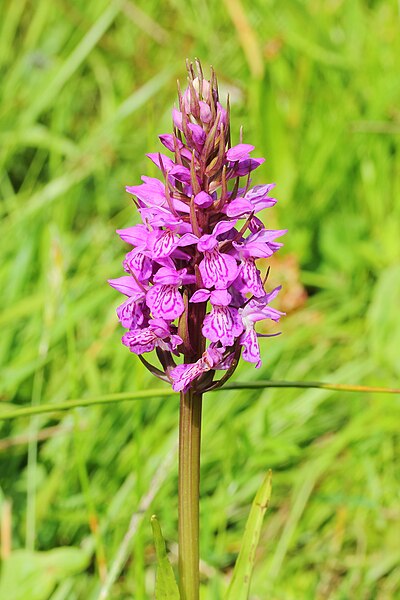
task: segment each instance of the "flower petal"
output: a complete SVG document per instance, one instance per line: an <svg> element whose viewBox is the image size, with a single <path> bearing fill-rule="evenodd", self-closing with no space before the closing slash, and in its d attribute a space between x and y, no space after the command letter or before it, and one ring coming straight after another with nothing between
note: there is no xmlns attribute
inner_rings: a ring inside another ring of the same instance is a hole
<svg viewBox="0 0 400 600"><path fill-rule="evenodd" d="M253 206L254 212L258 212L266 208L272 207L276 204L277 200L273 198L268 195L270 191L274 188L276 184L272 183L270 184L258 185L251 189L246 192L245 199L250 201Z"/></svg>
<svg viewBox="0 0 400 600"><path fill-rule="evenodd" d="M131 276L124 276L117 278L108 280L109 285L118 291L128 296L137 298L137 299L144 296L144 292L138 285L134 278Z"/></svg>
<svg viewBox="0 0 400 600"><path fill-rule="evenodd" d="M177 244L177 246L182 247L190 245L197 244L199 240L199 238L193 234L191 233L185 233L185 234L181 236Z"/></svg>
<svg viewBox="0 0 400 600"><path fill-rule="evenodd" d="M161 317L169 320L173 320L179 317L184 311L184 303L181 295L176 286L170 285L156 284L146 293L146 302L154 317Z"/></svg>
<svg viewBox="0 0 400 600"><path fill-rule="evenodd" d="M193 141L200 151L204 144L206 139L206 133L202 128L200 125L189 123L187 128L191 131Z"/></svg>
<svg viewBox="0 0 400 600"><path fill-rule="evenodd" d="M172 285L177 286L181 285L182 280L182 276L186 274L186 269L180 272L176 271L176 269L172 267L163 267L158 270L153 279L155 283L167 285Z"/></svg>
<svg viewBox="0 0 400 600"><path fill-rule="evenodd" d="M259 368L262 364L260 355L260 351L257 337L256 333L253 328L248 328L243 334L240 339L240 344L244 347L243 351L242 356L245 361L252 363L256 363L256 367Z"/></svg>
<svg viewBox="0 0 400 600"><path fill-rule="evenodd" d="M152 254L152 258L161 258L168 257L173 251L176 247L179 241L179 236L175 233L169 230L154 230L149 236L149 247Z"/></svg>
<svg viewBox="0 0 400 600"><path fill-rule="evenodd" d="M232 297L229 292L225 289L217 289L213 291L212 291L210 295L210 300L212 305L217 306L227 306L231 303Z"/></svg>
<svg viewBox="0 0 400 600"><path fill-rule="evenodd" d="M233 219L235 220L228 220L230 221L223 220L218 222L215 226L213 230L213 236L216 237L231 230L236 224L237 223L237 219Z"/></svg>
<svg viewBox="0 0 400 600"><path fill-rule="evenodd" d="M243 326L238 315L237 309L228 307L214 306L210 314L206 315L204 319L202 330L204 336L213 342L221 342L222 345L227 347L233 345L236 337L240 335L243 330Z"/></svg>
<svg viewBox="0 0 400 600"><path fill-rule="evenodd" d="M248 200L244 198L236 198L224 207L224 211L227 216L232 217L238 217L247 214L249 214L254 211L254 207L252 203Z"/></svg>
<svg viewBox="0 0 400 600"><path fill-rule="evenodd" d="M140 355L146 352L150 352L155 349L157 338L153 331L149 328L144 329L137 329L129 331L124 334L122 338L122 343L130 349L130 351L138 355Z"/></svg>
<svg viewBox="0 0 400 600"><path fill-rule="evenodd" d="M126 191L134 195L147 206L162 205L166 204L165 189L164 184L160 181L156 179L152 178L145 178L148 180L152 180L152 182L148 182L135 186L127 186Z"/></svg>
<svg viewBox="0 0 400 600"><path fill-rule="evenodd" d="M191 304L192 303L199 303L208 301L210 297L210 291L205 289L199 289L194 293L190 299Z"/></svg>
<svg viewBox="0 0 400 600"><path fill-rule="evenodd" d="M255 146L248 144L239 144L234 146L228 150L226 154L226 158L230 161L238 161L248 156L249 153L254 150Z"/></svg>
<svg viewBox="0 0 400 600"><path fill-rule="evenodd" d="M209 194L203 191L201 191L195 196L194 201L196 205L202 208L207 208L213 204L214 200Z"/></svg>
<svg viewBox="0 0 400 600"><path fill-rule="evenodd" d="M169 177L174 179L180 182L190 184L191 180L190 168L189 170L188 168L181 165L176 165L174 164L168 172Z"/></svg>
<svg viewBox="0 0 400 600"><path fill-rule="evenodd" d="M146 156L161 170L170 171L175 165L174 161L171 158L164 154L155 152L157 153L147 153Z"/></svg>
<svg viewBox="0 0 400 600"><path fill-rule="evenodd" d="M134 246L141 247L145 247L146 243L146 239L149 232L147 228L144 224L138 224L131 227L116 230L116 232L120 237L121 239Z"/></svg>
<svg viewBox="0 0 400 600"><path fill-rule="evenodd" d="M251 172L256 169L265 162L264 158L245 158L235 163L234 168L230 171L229 178L237 177L241 177L247 175Z"/></svg>
<svg viewBox="0 0 400 600"><path fill-rule="evenodd" d="M227 254L218 252L215 248L212 252L205 252L204 259L199 263L199 268L205 287L210 288L214 286L218 289L227 289L231 283L236 277L238 273L238 267L235 258Z"/></svg>
<svg viewBox="0 0 400 600"><path fill-rule="evenodd" d="M186 391L191 387L191 383L198 378L204 373L212 369L217 369L224 352L224 348L216 348L211 345L203 354L201 358L196 363L179 365L170 371L170 378L172 379L174 391Z"/></svg>
<svg viewBox="0 0 400 600"><path fill-rule="evenodd" d="M175 150L175 142L178 149L180 149L183 147L183 143L177 137L172 134L163 134L158 136L161 142L166 148L172 152L176 151Z"/></svg>
<svg viewBox="0 0 400 600"><path fill-rule="evenodd" d="M198 362L193 364L183 364L178 366L171 370L170 375L173 383L172 386L174 391L178 392L183 391L187 391L190 387L192 382L200 376L204 372L203 365Z"/></svg>
<svg viewBox="0 0 400 600"><path fill-rule="evenodd" d="M177 127L181 132L183 127L182 122L182 113L175 108L173 108L172 113L173 122L176 127Z"/></svg>
<svg viewBox="0 0 400 600"><path fill-rule="evenodd" d="M210 122L212 118L212 114L211 110L209 106L206 102L200 100L199 102L200 108L200 118L203 123L208 123Z"/></svg>
<svg viewBox="0 0 400 600"><path fill-rule="evenodd" d="M117 307L116 311L119 319L121 323L124 328L135 328L143 324L144 320L148 315L148 307L143 304L145 303L136 301L134 298L128 298L124 303Z"/></svg>
<svg viewBox="0 0 400 600"><path fill-rule="evenodd" d="M240 269L239 277L237 282L241 284L239 289L244 293L250 293L257 297L261 297L265 295L265 291L262 282L260 272L255 265L254 260L250 258L242 262Z"/></svg>
<svg viewBox="0 0 400 600"><path fill-rule="evenodd" d="M141 252L135 249L127 253L123 262L124 270L128 272L133 272L134 274L140 282L145 282L147 283L152 273L152 266L150 258Z"/></svg>

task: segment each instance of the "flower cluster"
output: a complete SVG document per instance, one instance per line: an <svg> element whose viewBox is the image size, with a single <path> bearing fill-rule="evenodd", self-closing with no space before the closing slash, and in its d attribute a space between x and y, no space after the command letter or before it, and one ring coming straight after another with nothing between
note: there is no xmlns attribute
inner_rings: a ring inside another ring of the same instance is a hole
<svg viewBox="0 0 400 600"><path fill-rule="evenodd" d="M173 109L174 133L160 136L160 141L173 157L162 153L147 154L160 171L160 178L142 176L142 184L125 188L133 197L143 223L116 231L123 240L132 246L123 263L126 275L109 281L110 285L128 297L116 311L122 326L128 330L122 338L123 343L144 362L153 373L171 382L175 391L185 391L192 387L204 391L224 382L233 372L242 350L243 359L260 366L259 334L255 333L255 323L266 318L277 322L283 313L269 306L270 301L278 294L279 287L267 294L256 263L257 259L269 257L283 245L276 241L286 230L267 230L256 213L277 203L271 195L274 184L251 186L250 174L263 163L265 159L251 157L254 146L243 143L231 146L229 112L219 102L217 82L213 71L210 81L204 79L200 64L196 62L196 73L192 64L188 66L188 87L183 94L178 91L179 109ZM141 355L155 350L163 369L154 367ZM213 382L215 370L227 370L221 381ZM174 358L183 355L183 364L176 365Z"/></svg>

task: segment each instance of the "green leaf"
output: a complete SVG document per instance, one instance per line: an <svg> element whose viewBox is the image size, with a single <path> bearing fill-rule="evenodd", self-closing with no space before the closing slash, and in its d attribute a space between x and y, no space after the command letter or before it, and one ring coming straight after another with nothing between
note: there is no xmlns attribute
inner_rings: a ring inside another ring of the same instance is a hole
<svg viewBox="0 0 400 600"><path fill-rule="evenodd" d="M249 594L251 578L255 560L255 554L257 547L264 515L268 506L271 494L271 478L273 473L269 470L262 484L259 489L253 502L247 522L239 555L236 562L232 579L224 599L227 600L247 600Z"/></svg>
<svg viewBox="0 0 400 600"><path fill-rule="evenodd" d="M154 514L151 518L151 522L157 558L156 592L155 593L156 600L180 600L180 595L172 567L167 556L165 543L157 517Z"/></svg>
<svg viewBox="0 0 400 600"><path fill-rule="evenodd" d="M47 600L58 583L68 577L83 571L88 563L88 554L79 548L67 547L62 547L46 552L34 552L27 550L19 550L12 552L8 558L3 561L0 579L0 597L9 600Z"/></svg>

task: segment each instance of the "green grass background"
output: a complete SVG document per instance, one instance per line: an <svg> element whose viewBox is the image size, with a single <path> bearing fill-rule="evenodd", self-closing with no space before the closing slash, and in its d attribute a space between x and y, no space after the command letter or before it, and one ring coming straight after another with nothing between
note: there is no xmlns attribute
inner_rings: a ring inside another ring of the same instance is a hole
<svg viewBox="0 0 400 600"><path fill-rule="evenodd" d="M273 267L274 280L286 279L284 296L294 284L306 286L309 298L282 321L283 336L263 341L263 367L258 371L243 363L235 380L296 379L398 386L400 371L400 165L400 13L395 0L240 0L210 1L0 0L0 142L1 248L0 281L2 310L0 316L1 410L159 386L120 342L121 331L114 312L120 298L104 281L120 275L124 248L113 231L137 220L123 185L138 184L141 174L156 174L144 153L160 149L157 134L171 130L170 110L175 100L177 77L184 83L184 59L198 57L217 71L223 96L231 93L234 141L242 124L245 136L267 160L254 176L254 183L276 181L279 204L266 215L269 225L289 228L281 258ZM282 389L221 392L205 399L201 492L201 565L204 599L220 599L231 574L251 500L268 467L273 469L273 498L264 523L252 586L252 598L282 600L314 599L400 599L399 396ZM57 600L144 599L153 597L155 560L149 516L157 513L174 562L177 554L177 398L170 396L4 422L0 447L2 572L0 587L6 600ZM299 262L300 275L279 273L286 260Z"/></svg>

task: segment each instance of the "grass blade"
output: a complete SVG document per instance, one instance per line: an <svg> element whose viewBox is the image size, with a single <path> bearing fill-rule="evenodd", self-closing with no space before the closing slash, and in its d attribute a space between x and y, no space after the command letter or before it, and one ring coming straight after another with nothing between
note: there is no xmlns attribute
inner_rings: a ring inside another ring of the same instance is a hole
<svg viewBox="0 0 400 600"><path fill-rule="evenodd" d="M156 600L179 600L180 596L172 567L167 556L165 543L157 517L154 514L151 518L151 522L157 558L156 592L155 593Z"/></svg>
<svg viewBox="0 0 400 600"><path fill-rule="evenodd" d="M271 480L272 474L270 469L257 493L252 505L247 522L240 552L235 565L233 576L224 600L247 600L249 593L252 573L254 566L256 549L258 544L262 524L264 515L268 506L271 494Z"/></svg>
<svg viewBox="0 0 400 600"><path fill-rule="evenodd" d="M151 398L158 398L177 394L170 388L156 388L147 390L135 392L126 392L111 394L90 398L84 398L62 402L45 404L38 406L31 406L15 409L10 409L11 404L8 404L6 410L0 414L0 421L10 420L15 418L68 410L79 407L101 404L111 404L123 401L130 401ZM227 384L222 388L218 388L211 391L252 389L275 388L309 388L324 389L332 391L369 393L381 393L400 394L400 389L377 386L367 386L347 384L333 384L317 382L285 381L257 381L255 382L238 382Z"/></svg>

